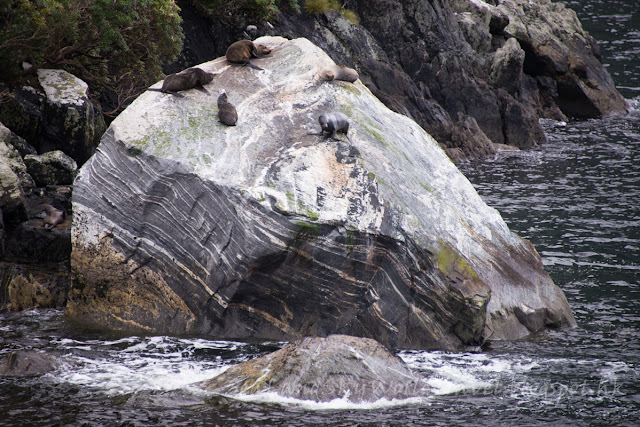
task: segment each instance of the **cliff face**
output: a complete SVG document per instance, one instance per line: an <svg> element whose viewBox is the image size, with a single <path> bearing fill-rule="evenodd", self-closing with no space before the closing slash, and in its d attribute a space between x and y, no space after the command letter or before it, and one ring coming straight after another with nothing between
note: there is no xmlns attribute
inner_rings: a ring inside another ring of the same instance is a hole
<svg viewBox="0 0 640 427"><path fill-rule="evenodd" d="M82 168L75 183L73 203L72 262L73 285L66 312L72 318L114 328L171 333L197 333L220 337L284 339L335 333L371 337L390 347L451 349L480 344L487 338L516 338L548 326L574 325L564 294L552 283L532 245L510 232L498 213L487 206L430 136L413 121L388 109L360 82L319 82L317 72L334 63L324 52L305 39L265 38L257 40L273 49L271 56L256 60L266 71L229 65L223 58L201 65L202 69L219 73L206 88L209 94L190 89L183 98L147 91L112 123L95 155ZM338 141L319 137L318 115L337 110L350 117L349 137ZM218 122L216 97L224 88L239 114L237 127L227 127Z"/></svg>
<svg viewBox="0 0 640 427"><path fill-rule="evenodd" d="M560 4L544 0L495 0L487 2L479 0L353 0L347 6L357 12L361 25L354 25L335 10L313 16L288 12L279 15L272 26L259 24L257 34L282 35L289 38L305 37L324 50L335 61L357 69L364 84L388 107L415 120L442 145L454 160L489 155L502 143L525 149L545 141L545 137L538 123L538 117L566 120L568 116L583 118L625 112L627 107L600 61L596 42L584 32L574 12ZM187 4L181 4L184 10L186 39L185 58L195 61L183 66L205 61L224 54L219 38L208 42L209 51L203 51L200 42L212 31L193 24L197 21ZM228 27L228 23L214 23L214 33L231 35L229 43L247 35Z"/></svg>

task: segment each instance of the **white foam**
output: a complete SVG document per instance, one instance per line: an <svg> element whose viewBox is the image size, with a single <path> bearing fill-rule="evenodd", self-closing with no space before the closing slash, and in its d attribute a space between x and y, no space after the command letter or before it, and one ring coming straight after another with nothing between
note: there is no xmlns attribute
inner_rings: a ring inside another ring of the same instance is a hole
<svg viewBox="0 0 640 427"><path fill-rule="evenodd" d="M177 361L171 358L167 359L159 359L144 357L136 357L118 361L70 356L57 377L60 381L102 390L110 395L148 390L168 391L183 388L190 384L211 378L225 371L228 366L214 366L209 362Z"/></svg>
<svg viewBox="0 0 640 427"><path fill-rule="evenodd" d="M289 406L295 406L310 410L344 410L349 409L362 410L366 410L414 405L424 405L430 403L430 397L415 397L404 399L388 399L384 398L371 402L352 402L347 395L343 397L324 402L320 402L281 396L273 392L267 392L248 395L244 394L226 396L234 399L246 402L279 404Z"/></svg>

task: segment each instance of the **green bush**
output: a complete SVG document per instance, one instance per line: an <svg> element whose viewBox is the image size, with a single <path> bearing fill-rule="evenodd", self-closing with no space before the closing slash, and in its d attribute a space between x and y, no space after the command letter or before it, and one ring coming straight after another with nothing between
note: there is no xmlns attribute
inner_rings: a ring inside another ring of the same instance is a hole
<svg viewBox="0 0 640 427"><path fill-rule="evenodd" d="M304 7L306 12L310 14L314 14L326 12L330 10L334 10L339 9L341 14L347 19L356 25L360 23L357 16L352 10L344 8L340 4L337 0L306 0Z"/></svg>
<svg viewBox="0 0 640 427"><path fill-rule="evenodd" d="M307 13L313 14L320 13L340 8L340 4L335 0L306 0L304 7Z"/></svg>
<svg viewBox="0 0 640 427"><path fill-rule="evenodd" d="M93 91L107 90L117 95L120 104L135 96L144 88L162 76L161 64L174 59L181 50L183 37L178 8L173 0L0 0L0 28L4 28L0 35L0 63L5 64L0 70L0 79L7 81L16 80L21 74L20 62L27 60L37 68L59 68L67 70L87 82Z"/></svg>
<svg viewBox="0 0 640 427"><path fill-rule="evenodd" d="M339 11L344 17L353 23L357 25L359 24L359 20L355 12L349 9L343 8Z"/></svg>
<svg viewBox="0 0 640 427"><path fill-rule="evenodd" d="M226 18L240 14L244 14L253 19L260 20L268 20L274 17L279 11L278 5L284 3L290 8L297 12L300 11L297 0L191 0L195 7L207 16L218 18Z"/></svg>

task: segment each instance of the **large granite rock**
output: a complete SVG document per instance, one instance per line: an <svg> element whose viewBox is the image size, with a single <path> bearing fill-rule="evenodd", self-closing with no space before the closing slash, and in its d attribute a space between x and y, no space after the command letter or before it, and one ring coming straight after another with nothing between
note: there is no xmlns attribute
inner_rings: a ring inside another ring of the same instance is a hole
<svg viewBox="0 0 640 427"><path fill-rule="evenodd" d="M67 311L68 317L101 326L158 333L198 333L219 337L286 339L337 333L374 338L388 347L449 349L481 344L486 338L505 339L521 337L545 327L572 326L575 322L562 291L551 282L533 246L511 232L496 210L489 208L430 136L412 120L390 111L360 82L319 82L316 73L333 62L325 53L305 39L265 38L257 40L273 48L271 56L257 60L266 71L228 65L223 58L202 65L203 70L220 73L206 88L210 95L193 89L182 98L146 91L110 125L95 155L81 168L74 185L72 243L72 284ZM322 112L338 110L350 117L349 141L322 140L317 119ZM223 88L240 115L237 126L228 128L217 121L216 97Z"/></svg>
<svg viewBox="0 0 640 427"><path fill-rule="evenodd" d="M196 384L205 390L224 395L248 395L270 392L286 397L323 402L341 398L346 398L353 403L372 402L382 399L404 399L428 394L427 387L420 377L411 372L404 362L373 339L359 338L342 335L331 335L326 338L308 337L299 342L290 344L275 352L231 367L220 375Z"/></svg>

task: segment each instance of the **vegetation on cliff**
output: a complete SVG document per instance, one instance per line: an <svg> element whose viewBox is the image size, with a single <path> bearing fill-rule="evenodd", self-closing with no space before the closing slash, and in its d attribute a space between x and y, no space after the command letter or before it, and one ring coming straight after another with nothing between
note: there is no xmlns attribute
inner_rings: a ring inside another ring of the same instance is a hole
<svg viewBox="0 0 640 427"><path fill-rule="evenodd" d="M88 83L95 101L104 91L111 94L109 104L113 106L113 111L102 111L108 116L115 115L144 89L162 77L162 65L173 61L181 51L184 37L178 7L173 0L0 0L0 63L4 64L0 72L0 82L23 83L37 68L58 68L70 72ZM240 14L259 20L271 19L279 10L278 5L282 4L295 11L300 11L296 0L189 0L204 15L221 19ZM23 70L23 61L34 66Z"/></svg>
<svg viewBox="0 0 640 427"><path fill-rule="evenodd" d="M233 1L223 0L189 0L201 13L207 16L217 18L228 18L232 16L243 15L256 19L263 20L269 20L279 12L278 4L284 4L298 13L300 9L297 0L237 0Z"/></svg>
<svg viewBox="0 0 640 427"><path fill-rule="evenodd" d="M162 75L161 64L176 57L182 48L181 19L178 14L178 8L173 0L47 0L0 0L0 23L4 30L0 36L0 61L5 65L0 72L0 80L13 81L24 75L21 65L24 60L37 68L59 68L67 70L85 81L97 92L106 90L117 95L119 105L138 94L141 87L146 87Z"/></svg>
<svg viewBox="0 0 640 427"><path fill-rule="evenodd" d="M357 15L351 10L344 7L336 0L305 0L305 11L311 14L314 14L326 12L330 10L339 10L344 17L349 20L355 24L360 24Z"/></svg>

